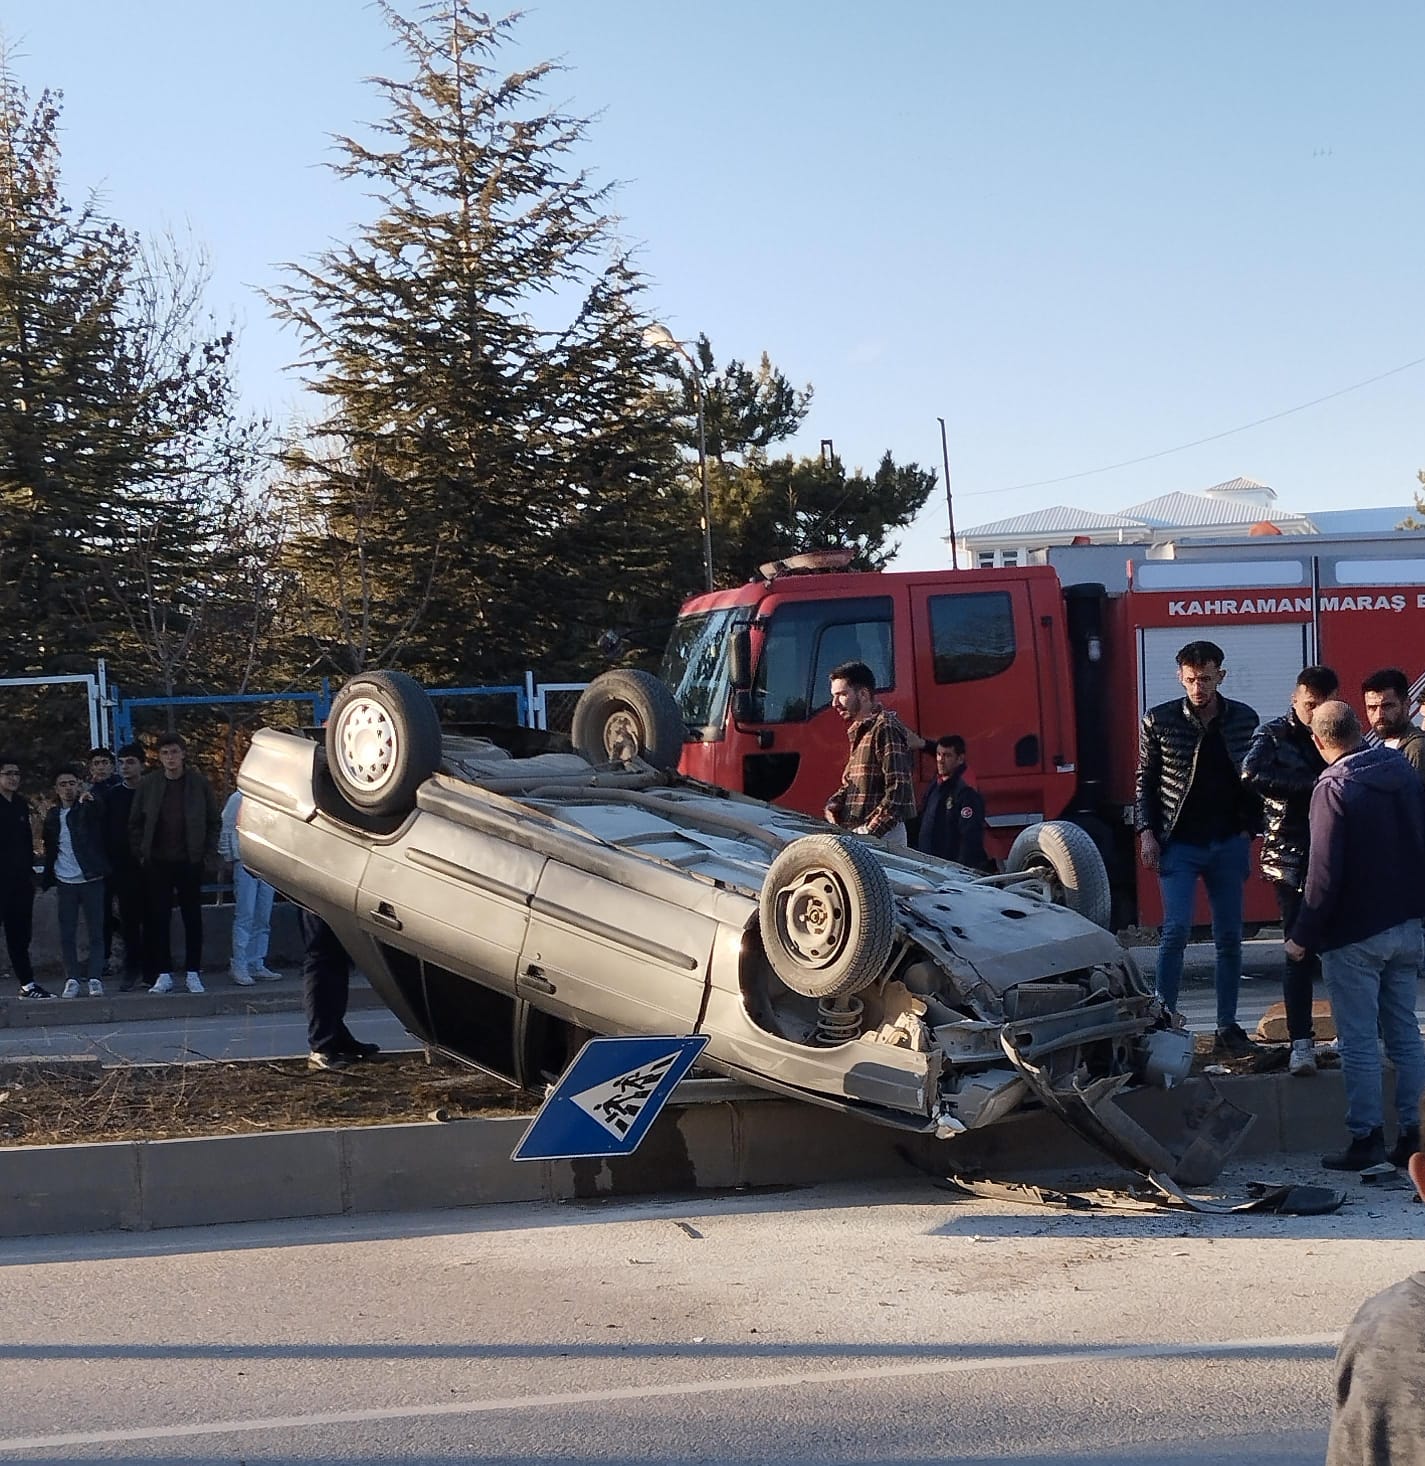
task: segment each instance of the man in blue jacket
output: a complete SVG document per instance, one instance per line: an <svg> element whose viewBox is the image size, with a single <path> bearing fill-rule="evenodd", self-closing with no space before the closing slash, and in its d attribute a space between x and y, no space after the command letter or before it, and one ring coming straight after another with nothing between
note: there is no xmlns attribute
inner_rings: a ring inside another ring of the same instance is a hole
<svg viewBox="0 0 1425 1466"><path fill-rule="evenodd" d="M1322 1157L1325 1168L1360 1171L1386 1161L1378 1033L1396 1070L1395 1099L1400 1135L1388 1158L1398 1166L1419 1148L1418 1104L1425 1081L1425 1055L1415 1010L1421 959L1421 918L1425 913L1425 889L1419 876L1425 865L1425 791L1409 762L1394 748L1363 745L1359 720L1348 704L1330 700L1317 707L1312 719L1312 736L1326 764L1313 789L1310 808L1310 856L1301 907L1285 949L1297 961L1311 951L1319 952L1339 1038L1351 1141L1344 1151Z"/></svg>

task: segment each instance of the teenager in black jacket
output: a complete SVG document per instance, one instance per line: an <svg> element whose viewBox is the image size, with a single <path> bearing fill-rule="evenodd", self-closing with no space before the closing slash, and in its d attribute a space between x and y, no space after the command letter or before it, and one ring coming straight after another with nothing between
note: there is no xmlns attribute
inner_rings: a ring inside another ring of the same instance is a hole
<svg viewBox="0 0 1425 1466"><path fill-rule="evenodd" d="M1282 920L1284 939L1291 938L1301 903L1308 863L1310 799L1315 782L1326 765L1312 738L1311 721L1316 708L1336 694L1339 683L1336 673L1327 667L1311 666L1299 672L1287 715L1263 723L1254 737L1243 766L1243 779L1263 798L1264 832L1260 861L1262 874L1273 883ZM1313 952L1298 961L1285 958L1283 996L1291 1048L1289 1067L1292 1075L1307 1075L1316 1072L1312 1003L1315 979L1320 973L1319 955Z"/></svg>

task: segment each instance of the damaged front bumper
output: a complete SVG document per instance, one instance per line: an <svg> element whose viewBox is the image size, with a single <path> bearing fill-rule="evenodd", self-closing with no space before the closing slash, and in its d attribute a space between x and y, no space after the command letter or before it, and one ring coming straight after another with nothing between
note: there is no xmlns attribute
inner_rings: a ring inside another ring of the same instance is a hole
<svg viewBox="0 0 1425 1466"><path fill-rule="evenodd" d="M1116 1101L1134 1079L1129 1073L1083 1082L1077 1074L1056 1083L1046 1070L1016 1047L1006 1032L1003 1042L1006 1057L1036 1097L1080 1136L1127 1169L1147 1174L1159 1173L1183 1185L1205 1185L1213 1180L1253 1125L1256 1116L1225 1099L1208 1079L1194 1079L1154 1093L1153 1132L1133 1118Z"/></svg>
<svg viewBox="0 0 1425 1466"><path fill-rule="evenodd" d="M936 1028L936 1047L947 1057L951 1082L937 1121L942 1138L994 1124L1034 1098L1103 1154L1128 1169L1147 1175L1157 1174L1187 1185L1201 1185L1213 1179L1248 1131L1255 1117L1224 1099L1209 1080L1190 1080L1191 1038L1184 1031L1147 1026L1161 1021L1155 998L1133 994L999 1023L971 1021ZM1135 1114L1131 1116L1118 1102L1131 1089ZM1084 1056L1095 1051L1094 1078Z"/></svg>

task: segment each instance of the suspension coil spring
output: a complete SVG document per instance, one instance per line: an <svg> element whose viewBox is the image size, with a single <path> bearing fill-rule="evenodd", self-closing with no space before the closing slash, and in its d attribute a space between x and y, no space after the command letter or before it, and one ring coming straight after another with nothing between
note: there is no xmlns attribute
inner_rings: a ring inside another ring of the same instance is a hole
<svg viewBox="0 0 1425 1466"><path fill-rule="evenodd" d="M859 999L853 996L845 996L822 1001L818 1007L818 1024L815 1042L821 1046L834 1046L855 1040L860 1036L863 1005Z"/></svg>

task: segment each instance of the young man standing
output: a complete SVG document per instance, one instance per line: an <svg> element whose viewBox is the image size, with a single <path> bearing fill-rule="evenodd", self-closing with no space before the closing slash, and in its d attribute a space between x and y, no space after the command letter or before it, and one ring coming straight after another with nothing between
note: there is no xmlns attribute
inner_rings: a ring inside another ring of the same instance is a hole
<svg viewBox="0 0 1425 1466"><path fill-rule="evenodd" d="M52 994L35 982L30 956L33 924L35 837L31 806L20 790L22 773L18 760L8 753L0 753L0 922L4 927L7 950L22 999L51 998Z"/></svg>
<svg viewBox="0 0 1425 1466"><path fill-rule="evenodd" d="M864 662L851 661L834 668L830 675L831 704L847 726L850 751L840 787L827 800L824 812L827 822L854 833L881 837L888 845L907 845L907 824L915 812L913 773L906 729L874 700L875 676Z"/></svg>
<svg viewBox="0 0 1425 1466"><path fill-rule="evenodd" d="M1308 867L1310 797L1317 778L1326 766L1312 738L1311 725L1316 708L1335 696L1339 683L1334 670L1313 665L1299 672L1287 715L1265 722L1256 732L1243 765L1243 779L1263 798L1265 828L1260 860L1262 874L1273 883L1285 939L1292 936ZM1283 993L1290 1043L1289 1072L1300 1077L1317 1072L1312 1013L1314 981L1320 970L1319 957L1310 953L1300 960L1285 959Z"/></svg>
<svg viewBox="0 0 1425 1466"><path fill-rule="evenodd" d="M124 957L120 991L131 992L142 979L144 954L143 890L140 869L129 840L129 822L135 793L146 769L145 751L139 743L128 743L118 750L119 780L105 791L103 800L106 850L111 866L106 900L117 913L117 929L123 941Z"/></svg>
<svg viewBox="0 0 1425 1466"><path fill-rule="evenodd" d="M992 869L984 848L985 808L983 798L965 778L967 760L965 740L959 734L949 734L938 738L935 748L937 778L930 788L921 811L916 843L920 850L980 871Z"/></svg>
<svg viewBox="0 0 1425 1466"><path fill-rule="evenodd" d="M145 900L145 977L156 995L171 992L170 930L173 905L177 903L184 928L186 984L189 993L204 992L200 975L202 959L201 885L206 864L215 862L221 822L216 798L204 775L186 766L186 747L177 733L167 733L158 742L159 769L146 773L135 792L129 824L131 846L141 866Z"/></svg>
<svg viewBox="0 0 1425 1466"><path fill-rule="evenodd" d="M1363 703L1370 729L1380 743L1403 754L1425 783L1425 733L1411 722L1409 688L1405 674L1398 668L1384 668L1372 674L1362 682Z"/></svg>
<svg viewBox="0 0 1425 1466"><path fill-rule="evenodd" d="M1225 677L1222 648L1206 640L1187 643L1177 654L1178 678L1186 696L1151 708L1140 728L1135 813L1142 865L1159 874L1164 913L1157 964L1157 991L1168 1010L1176 1010L1185 948L1191 927L1194 896L1199 878L1208 892L1216 954L1216 1024L1218 1049L1237 1057L1255 1049L1237 1021L1243 918L1243 890L1247 876L1250 840L1259 823L1259 803L1240 775L1258 720L1252 707L1220 696L1219 688Z"/></svg>
<svg viewBox="0 0 1425 1466"><path fill-rule="evenodd" d="M1310 804L1310 859L1301 906L1285 951L1293 960L1318 951L1337 1029L1346 1096L1346 1123L1352 1139L1345 1150L1321 1158L1327 1169L1363 1171L1384 1161L1381 1042L1395 1067L1395 1098L1401 1134L1390 1161L1401 1165L1419 1146L1417 1111L1425 1081L1425 1052L1414 1007L1421 964L1421 919L1425 912L1425 792L1408 764L1387 747L1363 746L1357 714L1344 702L1327 701L1314 711L1311 733L1327 767L1315 783Z"/></svg>
<svg viewBox="0 0 1425 1466"><path fill-rule="evenodd" d="M57 801L46 814L42 831L45 855L43 882L45 888L58 887L58 920L61 952L67 979L61 996L70 999L80 996L82 979L77 947L78 918L83 912L87 941L86 985L89 996L102 996L103 943L105 878L110 867L104 847L104 832L101 802L82 784L79 769L65 766L55 775L54 790Z"/></svg>

